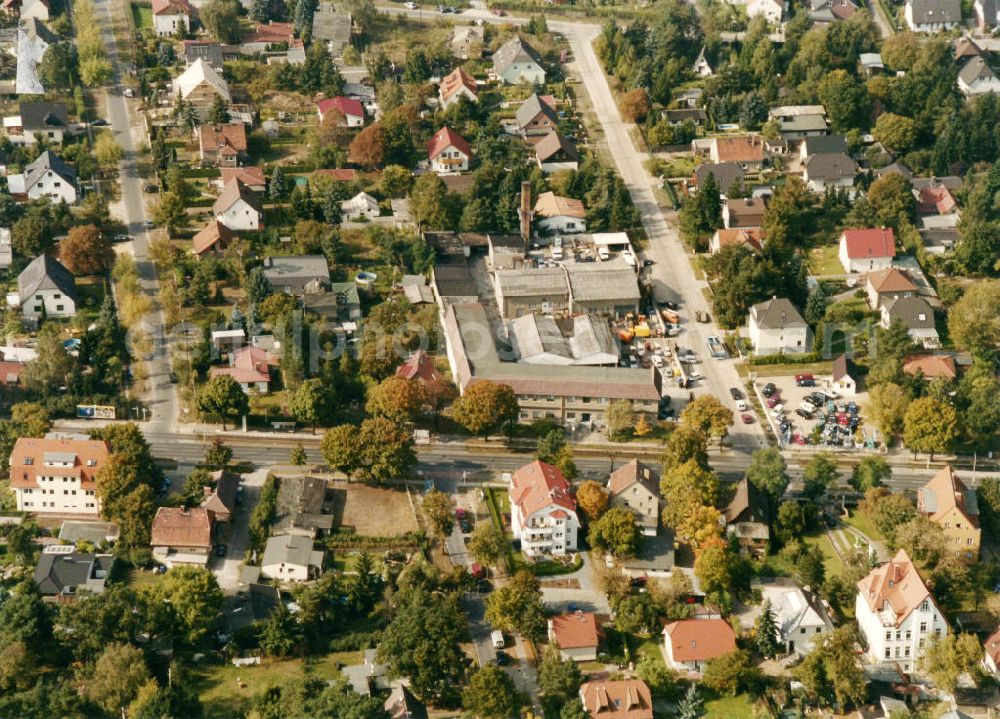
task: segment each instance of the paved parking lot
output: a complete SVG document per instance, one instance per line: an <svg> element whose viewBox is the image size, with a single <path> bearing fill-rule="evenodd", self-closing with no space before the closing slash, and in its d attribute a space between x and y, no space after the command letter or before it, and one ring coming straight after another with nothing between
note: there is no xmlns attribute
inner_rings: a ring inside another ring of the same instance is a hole
<svg viewBox="0 0 1000 719"><path fill-rule="evenodd" d="M816 392L831 391L832 379L829 375L814 375L815 387L803 387L797 386L794 375L769 376L758 374L755 385L759 400L767 415L767 421L775 435L784 443L789 436L792 443L799 444L798 435L807 440L827 413L827 407L822 407L809 419L799 416L796 411L809 394ZM873 437L874 429L864 425L864 404L867 400L867 393L861 393L851 396L845 396L838 393L838 397L835 401L835 416L840 414L840 405L853 401L858 407L858 416L862 419L859 428L864 436ZM790 425L790 431L783 435L779 428L780 418L775 416L774 410L768 407L768 399L760 393L768 383L774 383L776 390L774 397L780 397L780 404L783 408L780 417L786 418ZM821 443L821 448L831 448L836 445Z"/></svg>

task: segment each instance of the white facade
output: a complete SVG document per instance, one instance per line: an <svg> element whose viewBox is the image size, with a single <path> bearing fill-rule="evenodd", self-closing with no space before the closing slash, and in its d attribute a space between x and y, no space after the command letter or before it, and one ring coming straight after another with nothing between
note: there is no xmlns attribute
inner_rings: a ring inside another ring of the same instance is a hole
<svg viewBox="0 0 1000 719"><path fill-rule="evenodd" d="M351 199L341 203L341 206L344 218L353 221L363 218L372 219L376 218L380 215L380 211L378 203L370 194L362 192Z"/></svg>
<svg viewBox="0 0 1000 719"><path fill-rule="evenodd" d="M0 228L0 269L5 269L10 267L13 262L13 257L10 228Z"/></svg>
<svg viewBox="0 0 1000 719"><path fill-rule="evenodd" d="M23 0L19 13L19 17L22 21L26 20L35 19L47 23L50 18L50 14L48 6L41 0Z"/></svg>
<svg viewBox="0 0 1000 719"><path fill-rule="evenodd" d="M586 232L586 224L585 219L563 215L557 215L555 216L536 219L536 226L539 231L544 233L561 234L569 234Z"/></svg>
<svg viewBox="0 0 1000 719"><path fill-rule="evenodd" d="M66 295L58 289L40 289L29 298L21 302L20 309L22 316L29 319L35 319L43 317L54 318L69 318L75 316L76 311L74 299ZM8 305L12 296L8 295Z"/></svg>
<svg viewBox="0 0 1000 719"><path fill-rule="evenodd" d="M47 197L56 202L61 200L73 205L77 199L77 190L74 184L51 170L49 170L31 186L26 188L29 199L36 199Z"/></svg>
<svg viewBox="0 0 1000 719"><path fill-rule="evenodd" d="M913 14L912 0L905 5L904 14L905 20L907 25L912 31L922 33L935 33L956 28L958 27L959 23L953 21L939 22L915 22Z"/></svg>
<svg viewBox="0 0 1000 719"><path fill-rule="evenodd" d="M262 564L261 569L261 576L281 582L292 582L307 581L311 578L308 565L296 563L288 563L282 562L273 564Z"/></svg>
<svg viewBox="0 0 1000 719"><path fill-rule="evenodd" d="M989 93L1000 93L1000 78L991 72L986 72L974 78L971 82L967 82L965 78L960 74L957 80L957 83L960 90L967 98ZM972 60L969 62L976 62L976 60Z"/></svg>
<svg viewBox="0 0 1000 719"><path fill-rule="evenodd" d="M537 63L532 60L526 58L522 58L504 70L499 78L506 84L515 84L526 83L538 85L545 83L546 71Z"/></svg>
<svg viewBox="0 0 1000 719"><path fill-rule="evenodd" d="M945 636L948 632L948 626L942 614L929 595L911 612L899 621L890 606L886 610L872 611L863 596L859 593L856 599L856 616L859 628L868 645L867 660L874 664L899 664L905 672L917 669L917 661L926 645L936 636Z"/></svg>
<svg viewBox="0 0 1000 719"><path fill-rule="evenodd" d="M168 14L166 13L153 16L155 31L159 37L171 37L177 34L179 28L183 27L186 33L189 29L189 18L187 14L179 13Z"/></svg>
<svg viewBox="0 0 1000 719"><path fill-rule="evenodd" d="M239 231L256 230L260 228L260 212L240 197L227 209L217 214L216 219L232 231Z"/></svg>
<svg viewBox="0 0 1000 719"><path fill-rule="evenodd" d="M58 470L50 474L42 472L37 475L37 487L31 488L13 487L17 510L40 514L46 513L96 516L100 510L100 503L95 490L82 488L80 477L66 476L57 471L74 465L70 464L46 461L44 467Z"/></svg>
<svg viewBox="0 0 1000 719"><path fill-rule="evenodd" d="M527 557L541 557L547 555L559 556L575 552L577 548L577 537L580 525L576 512L553 503L527 516L522 516L521 508L512 503L511 519L512 531L515 538L520 540L522 550Z"/></svg>
<svg viewBox="0 0 1000 719"><path fill-rule="evenodd" d="M469 155L452 145L449 145L436 155L430 159L432 172L445 174L464 171L469 169Z"/></svg>
<svg viewBox="0 0 1000 719"><path fill-rule="evenodd" d="M811 177L808 176L808 170L806 170L804 175L807 185L811 191L820 194L824 194L828 191L835 191L842 190L846 191L849 197L853 198L855 194L854 187L854 177L841 178L833 180Z"/></svg>
<svg viewBox="0 0 1000 719"><path fill-rule="evenodd" d="M893 266L893 256L881 256L853 257L848 256L847 242L842 234L840 241L838 256L840 261L846 272L853 273L866 272L870 272L887 269Z"/></svg>
<svg viewBox="0 0 1000 719"><path fill-rule="evenodd" d="M770 24L780 24L783 14L784 8L781 0L750 0L747 4L747 17L752 18L758 16L763 16Z"/></svg>

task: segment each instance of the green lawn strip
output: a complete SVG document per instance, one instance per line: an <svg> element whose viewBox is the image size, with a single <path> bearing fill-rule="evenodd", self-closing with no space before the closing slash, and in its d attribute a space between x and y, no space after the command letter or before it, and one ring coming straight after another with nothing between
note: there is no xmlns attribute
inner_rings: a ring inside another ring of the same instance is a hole
<svg viewBox="0 0 1000 719"><path fill-rule="evenodd" d="M864 513L856 510L849 516L841 519L844 523L858 530L874 541L884 541L884 537Z"/></svg>
<svg viewBox="0 0 1000 719"><path fill-rule="evenodd" d="M740 694L735 696L727 696L705 701L703 719L754 719L755 715L752 699L746 694Z"/></svg>
<svg viewBox="0 0 1000 719"><path fill-rule="evenodd" d="M844 274L843 267L840 262L839 257L839 245L825 245L811 250L808 257L808 267L811 274L818 276L840 275Z"/></svg>
<svg viewBox="0 0 1000 719"><path fill-rule="evenodd" d="M829 539L825 534L818 534L805 537L806 543L818 546L824 557L824 564L827 577L842 575L845 571L845 567L834 549L832 544Z"/></svg>
<svg viewBox="0 0 1000 719"><path fill-rule="evenodd" d="M153 18L151 5L132 3L130 5L134 24L137 30L153 27Z"/></svg>
<svg viewBox="0 0 1000 719"><path fill-rule="evenodd" d="M192 672L192 679L196 687L208 718L228 718L242 714L252 698L270 687L283 685L295 679L307 677L317 677L323 679L332 679L338 676L340 667L363 662L363 653L355 651L332 653L316 659L265 660L262 665L238 667L228 663L199 667Z"/></svg>

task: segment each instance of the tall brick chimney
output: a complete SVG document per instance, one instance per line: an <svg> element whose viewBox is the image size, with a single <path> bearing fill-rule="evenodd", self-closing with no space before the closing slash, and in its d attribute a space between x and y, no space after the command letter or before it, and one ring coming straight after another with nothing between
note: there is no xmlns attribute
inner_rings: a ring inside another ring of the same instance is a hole
<svg viewBox="0 0 1000 719"><path fill-rule="evenodd" d="M529 181L523 181L521 187L521 198L520 207L518 211L521 238L524 244L524 250L526 256L529 250L531 232L531 224L533 217L533 207L531 195L531 186Z"/></svg>

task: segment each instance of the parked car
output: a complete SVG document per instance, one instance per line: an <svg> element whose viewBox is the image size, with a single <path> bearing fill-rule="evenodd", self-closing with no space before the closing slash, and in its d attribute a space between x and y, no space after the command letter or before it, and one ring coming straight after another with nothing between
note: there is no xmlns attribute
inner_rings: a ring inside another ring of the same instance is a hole
<svg viewBox="0 0 1000 719"><path fill-rule="evenodd" d="M737 410L740 411L746 411L748 408L746 401L741 399L736 402Z"/></svg>
<svg viewBox="0 0 1000 719"><path fill-rule="evenodd" d="M678 309L678 304L671 301L663 300L657 304L662 308L667 309L675 311Z"/></svg>
<svg viewBox="0 0 1000 719"><path fill-rule="evenodd" d="M769 396L766 403L769 409L773 408L780 403L780 397L773 396Z"/></svg>
<svg viewBox="0 0 1000 719"><path fill-rule="evenodd" d="M742 413L741 416L741 421L745 424L753 424L753 417L747 413Z"/></svg>
<svg viewBox="0 0 1000 719"><path fill-rule="evenodd" d="M765 398L769 398L774 394L776 390L776 386L772 383L767 383L760 392Z"/></svg>
<svg viewBox="0 0 1000 719"><path fill-rule="evenodd" d="M216 557L222 557L226 556L227 552L227 545L223 544L217 544L215 549Z"/></svg>
<svg viewBox="0 0 1000 719"><path fill-rule="evenodd" d="M699 380L703 378L702 374L696 370L694 370L688 373L688 378L692 380Z"/></svg>
<svg viewBox="0 0 1000 719"><path fill-rule="evenodd" d="M855 401L850 401L847 405L847 411L851 414L858 414L859 408Z"/></svg>
<svg viewBox="0 0 1000 719"><path fill-rule="evenodd" d="M743 393L737 388L733 387L729 390L731 397L735 400L739 400L743 398Z"/></svg>
<svg viewBox="0 0 1000 719"><path fill-rule="evenodd" d="M810 401L805 400L799 404L799 409L810 414L814 413L817 408Z"/></svg>
<svg viewBox="0 0 1000 719"><path fill-rule="evenodd" d="M90 124L94 127L104 127L110 124L107 119L100 118L100 119L95 120Z"/></svg>
<svg viewBox="0 0 1000 719"><path fill-rule="evenodd" d="M406 2L404 6L408 9L414 10L413 9L418 9L418 6L416 2Z"/></svg>
<svg viewBox="0 0 1000 719"><path fill-rule="evenodd" d="M795 410L796 414L804 419L809 420L813 419L813 413L801 406Z"/></svg>
<svg viewBox="0 0 1000 719"><path fill-rule="evenodd" d="M502 651L498 651L496 655L496 664L499 666L506 666L510 664L510 658L506 653Z"/></svg>

